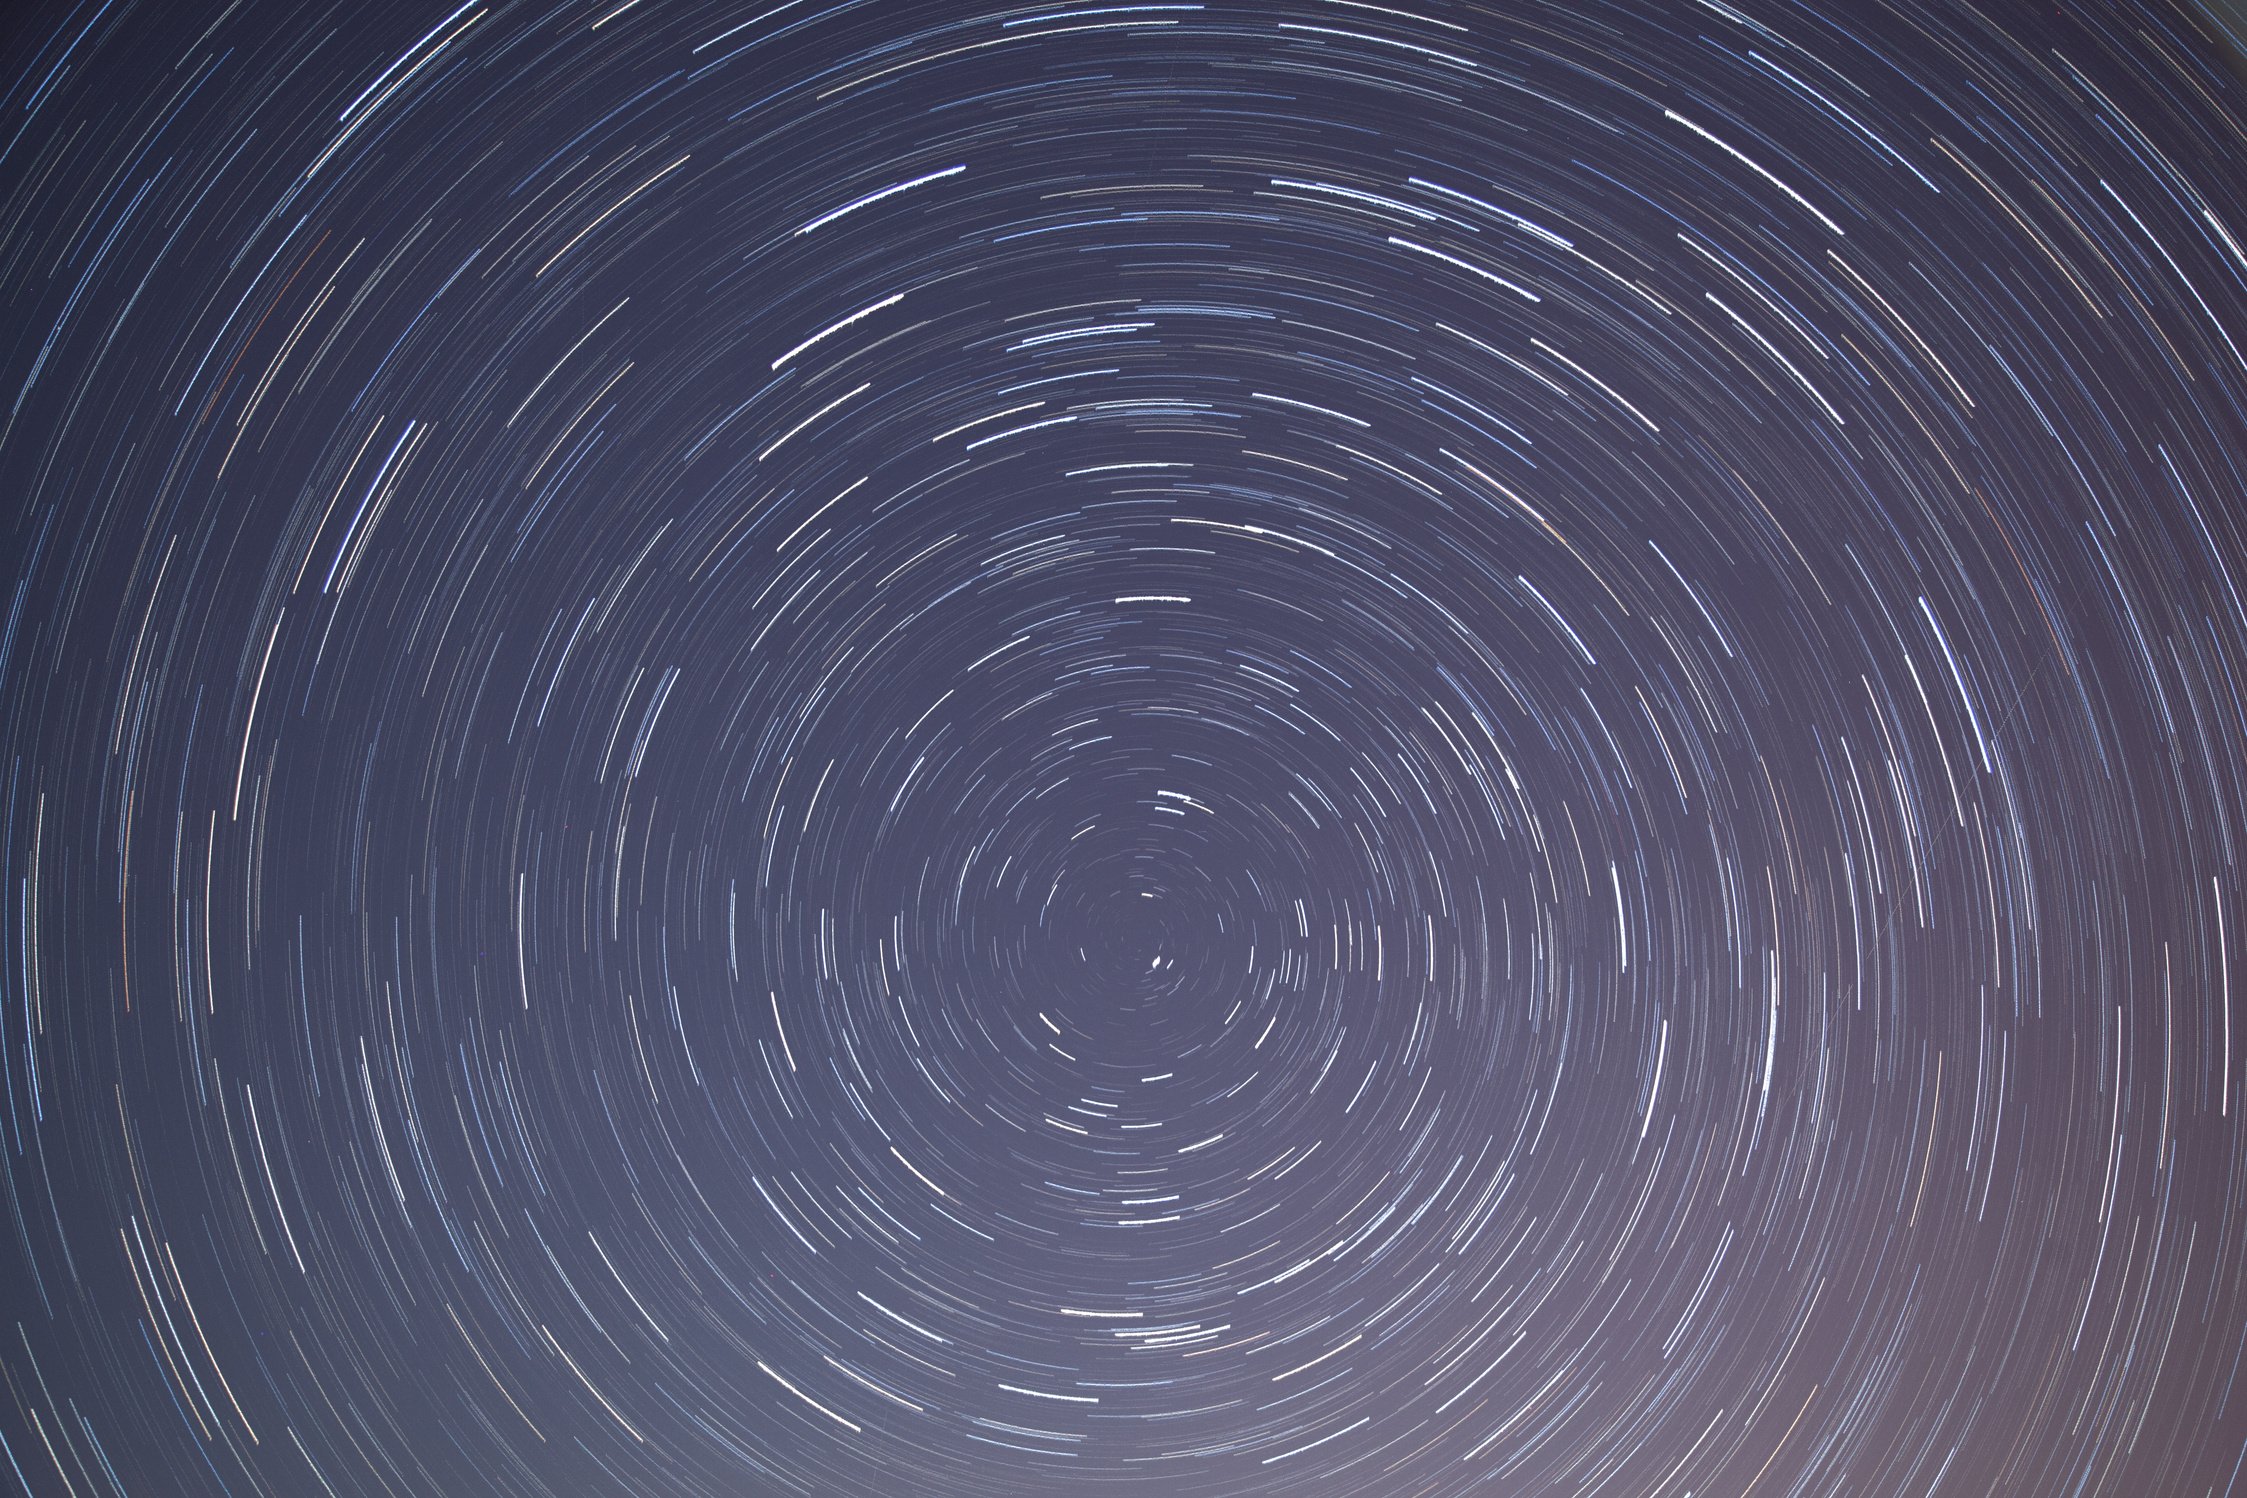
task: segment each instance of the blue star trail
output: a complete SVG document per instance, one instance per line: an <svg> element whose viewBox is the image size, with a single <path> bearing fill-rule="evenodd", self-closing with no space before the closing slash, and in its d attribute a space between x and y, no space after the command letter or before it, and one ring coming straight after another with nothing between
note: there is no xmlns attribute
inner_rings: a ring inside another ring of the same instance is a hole
<svg viewBox="0 0 2247 1498"><path fill-rule="evenodd" d="M2247 1478L2247 30L2214 0L991 3L975 0L80 1L16 13L0 71L0 1489L73 1498L866 1498L1979 1495L2222 1498Z"/></svg>

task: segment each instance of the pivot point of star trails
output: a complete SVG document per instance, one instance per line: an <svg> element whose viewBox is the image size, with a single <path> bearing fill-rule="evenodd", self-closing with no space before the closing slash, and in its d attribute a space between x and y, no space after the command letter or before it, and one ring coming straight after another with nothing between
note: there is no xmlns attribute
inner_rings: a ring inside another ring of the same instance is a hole
<svg viewBox="0 0 2247 1498"><path fill-rule="evenodd" d="M1469 1495L2247 1498L2247 109L2247 28L2216 0L1607 0L773 0L26 0L0 58L0 1493L77 1498L784 1498L1465 1498Z"/></svg>

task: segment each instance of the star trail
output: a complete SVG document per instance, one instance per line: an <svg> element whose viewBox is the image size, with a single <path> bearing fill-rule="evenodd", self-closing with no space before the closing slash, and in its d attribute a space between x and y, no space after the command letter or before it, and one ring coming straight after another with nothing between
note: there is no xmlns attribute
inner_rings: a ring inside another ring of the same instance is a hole
<svg viewBox="0 0 2247 1498"><path fill-rule="evenodd" d="M1165 1498L2247 1495L2247 27L2214 0L1653 0L759 1L80 0L19 11L0 63L0 609L0 1487L36 1498L1160 1494Z"/></svg>

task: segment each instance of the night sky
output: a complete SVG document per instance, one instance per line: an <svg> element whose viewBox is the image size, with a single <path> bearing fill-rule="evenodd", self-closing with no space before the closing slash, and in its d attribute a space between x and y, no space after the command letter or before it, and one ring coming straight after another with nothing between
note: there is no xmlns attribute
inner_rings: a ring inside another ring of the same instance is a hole
<svg viewBox="0 0 2247 1498"><path fill-rule="evenodd" d="M1060 1L85 0L18 11L0 69L0 1488L81 1498L1448 1495L2226 1495L2247 1479L2247 25L2194 3Z"/></svg>

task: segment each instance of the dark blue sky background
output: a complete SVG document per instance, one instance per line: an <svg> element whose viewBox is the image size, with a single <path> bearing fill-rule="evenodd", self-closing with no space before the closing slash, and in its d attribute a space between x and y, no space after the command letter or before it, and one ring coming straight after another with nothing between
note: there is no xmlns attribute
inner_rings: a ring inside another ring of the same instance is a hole
<svg viewBox="0 0 2247 1498"><path fill-rule="evenodd" d="M2247 899L2247 115L2239 41L2192 5L1089 3L95 4L17 16L0 73L0 1182L0 1486L68 1495L1515 1495L2229 1495L2247 1449Z"/></svg>

